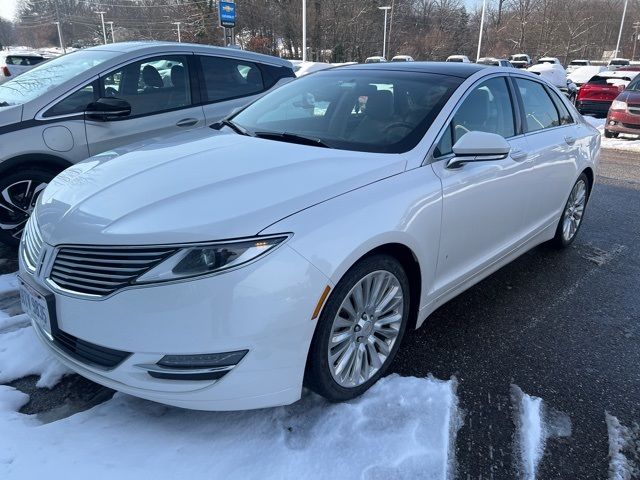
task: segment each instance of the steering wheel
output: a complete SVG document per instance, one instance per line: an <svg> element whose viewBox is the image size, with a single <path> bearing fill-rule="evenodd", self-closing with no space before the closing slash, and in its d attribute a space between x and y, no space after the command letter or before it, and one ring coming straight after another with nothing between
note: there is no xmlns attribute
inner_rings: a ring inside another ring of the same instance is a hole
<svg viewBox="0 0 640 480"><path fill-rule="evenodd" d="M392 130L398 128L404 128L409 130L413 130L416 126L407 122L399 121L398 122L394 122L386 126L383 130L385 134L387 134Z"/></svg>

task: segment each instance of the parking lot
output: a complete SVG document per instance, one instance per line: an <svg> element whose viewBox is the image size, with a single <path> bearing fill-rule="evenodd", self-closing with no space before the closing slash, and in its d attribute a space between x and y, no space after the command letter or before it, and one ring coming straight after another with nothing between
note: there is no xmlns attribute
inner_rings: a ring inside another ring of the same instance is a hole
<svg viewBox="0 0 640 480"><path fill-rule="evenodd" d="M560 479L607 478L610 461L606 414L614 416L633 433L640 420L640 348L640 300L637 293L640 282L640 221L640 154L605 149L598 180L581 235L568 251L559 252L542 244L438 310L420 330L407 337L391 370L399 375L448 379L455 376L463 423L456 438L455 461L459 478L515 478L520 470L514 449L517 444L513 395L519 390L542 399L548 422L571 427L549 435L537 478ZM91 407L110 398L113 392L70 374L52 389L35 388L36 376L17 380L10 384L32 396L21 412L39 414L45 421L60 418ZM0 247L0 274L16 271L15 250ZM639 448L624 451L627 461L640 465ZM0 309L16 308L16 296L0 298Z"/></svg>

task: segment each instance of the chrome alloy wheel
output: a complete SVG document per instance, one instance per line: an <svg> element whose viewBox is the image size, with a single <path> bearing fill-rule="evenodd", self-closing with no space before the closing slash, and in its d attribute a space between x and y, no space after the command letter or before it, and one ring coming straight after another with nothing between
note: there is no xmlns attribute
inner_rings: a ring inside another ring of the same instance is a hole
<svg viewBox="0 0 640 480"><path fill-rule="evenodd" d="M340 386L350 388L361 385L371 378L383 365L389 356L398 337L402 323L404 303L404 293L397 277L384 269L369 273L354 285L340 306L332 324L328 346L329 365L332 377Z"/></svg>
<svg viewBox="0 0 640 480"><path fill-rule="evenodd" d="M47 185L46 182L25 179L13 183L3 189L0 193L0 228L16 240L20 240L26 223L35 206L38 196Z"/></svg>
<svg viewBox="0 0 640 480"><path fill-rule="evenodd" d="M564 240L567 242L571 241L575 235L581 223L586 203L587 195L587 187L585 181L581 179L576 182L569 197L563 216L563 223L562 232Z"/></svg>

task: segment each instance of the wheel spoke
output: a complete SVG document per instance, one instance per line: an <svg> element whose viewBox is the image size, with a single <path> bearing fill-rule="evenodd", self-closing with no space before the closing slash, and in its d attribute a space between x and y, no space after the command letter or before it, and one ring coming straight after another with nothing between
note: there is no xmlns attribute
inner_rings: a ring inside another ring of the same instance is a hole
<svg viewBox="0 0 640 480"><path fill-rule="evenodd" d="M367 349L373 369L378 370L382 365L379 355L376 349L372 340L368 338L367 345Z"/></svg>
<svg viewBox="0 0 640 480"><path fill-rule="evenodd" d="M393 314L380 318L378 318L375 323L376 327L380 328L387 325L394 323L400 322L402 318L402 315L395 313L397 314Z"/></svg>
<svg viewBox="0 0 640 480"><path fill-rule="evenodd" d="M396 296L401 287L393 285L388 291L382 299L376 306L375 314L379 316L394 308L397 304L399 299Z"/></svg>

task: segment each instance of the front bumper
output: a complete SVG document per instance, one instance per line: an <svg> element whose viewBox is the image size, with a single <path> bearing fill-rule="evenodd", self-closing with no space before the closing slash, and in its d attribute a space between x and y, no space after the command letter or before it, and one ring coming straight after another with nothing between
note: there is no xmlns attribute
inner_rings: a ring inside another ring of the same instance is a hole
<svg viewBox="0 0 640 480"><path fill-rule="evenodd" d="M57 327L68 335L97 346L131 353L113 368L104 368L71 355L33 322L38 336L57 358L77 373L110 388L154 401L186 408L206 410L237 410L267 407L292 403L300 398L307 355L316 323L311 318L319 298L329 281L323 274L288 246L284 245L258 261L233 271L196 280L149 286L124 290L102 300L88 300L54 292ZM248 350L239 363L218 380L169 380L152 376L145 366L156 365L166 355L194 355L237 351ZM34 280L21 264L21 275ZM42 281L35 281L40 288L49 290Z"/></svg>
<svg viewBox="0 0 640 480"><path fill-rule="evenodd" d="M608 114L606 124L605 122L605 127L608 131L636 135L640 135L640 114L633 114L626 111L618 110L610 110Z"/></svg>

